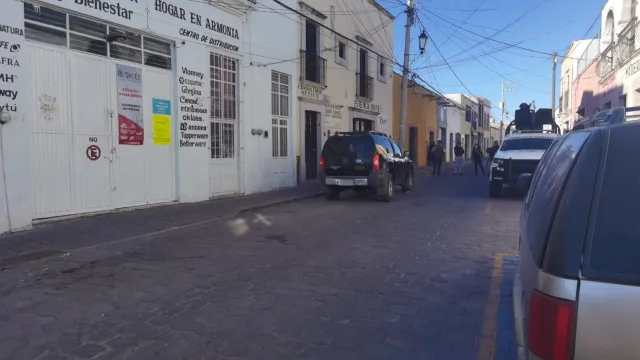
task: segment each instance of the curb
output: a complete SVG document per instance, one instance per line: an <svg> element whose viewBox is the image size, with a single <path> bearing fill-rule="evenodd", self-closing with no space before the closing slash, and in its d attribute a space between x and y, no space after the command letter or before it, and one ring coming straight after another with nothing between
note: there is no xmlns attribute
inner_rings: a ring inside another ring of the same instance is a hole
<svg viewBox="0 0 640 360"><path fill-rule="evenodd" d="M276 206L288 204L313 198L324 195L324 191L283 200L278 200L268 203L245 207L235 211L230 214L194 223L171 227L164 229L105 242L87 247L70 250L54 249L44 249L22 253L8 257L0 258L0 271L7 271L16 266L22 264L65 257L78 252L99 248L105 246L123 242L131 241L178 230L216 222L227 219L231 219L241 214L261 209L264 209Z"/></svg>
<svg viewBox="0 0 640 360"><path fill-rule="evenodd" d="M326 193L324 192L320 192L284 200L279 200L269 203L246 207L236 211L231 217L234 217L241 214L253 211L258 210L264 209L276 206L283 205L318 197L322 196Z"/></svg>

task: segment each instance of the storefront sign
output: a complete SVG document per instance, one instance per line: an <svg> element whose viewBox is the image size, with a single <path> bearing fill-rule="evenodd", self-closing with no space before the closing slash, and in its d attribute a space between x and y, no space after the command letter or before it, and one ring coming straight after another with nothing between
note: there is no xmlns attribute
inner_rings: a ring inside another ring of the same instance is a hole
<svg viewBox="0 0 640 360"><path fill-rule="evenodd" d="M207 147L209 139L208 120L208 109L205 105L204 96L203 98L205 76L204 72L191 69L185 66L181 66L178 81L180 85L180 95L179 97L181 117L179 128L180 132L180 147Z"/></svg>
<svg viewBox="0 0 640 360"><path fill-rule="evenodd" d="M371 111L379 113L381 109L380 105L377 105L369 102L358 100L354 100L354 107L360 109Z"/></svg>
<svg viewBox="0 0 640 360"><path fill-rule="evenodd" d="M222 41L214 38L210 38L206 35L201 34L195 31L183 28L180 28L179 35L197 41L201 42L204 44L221 48L227 50L233 51L235 52L239 51L239 46Z"/></svg>
<svg viewBox="0 0 640 360"><path fill-rule="evenodd" d="M171 102L168 100L153 98L152 101L152 107L153 109L152 118L153 140L155 145L159 145L163 146L170 145L171 141L171 134L170 130L171 126Z"/></svg>
<svg viewBox="0 0 640 360"><path fill-rule="evenodd" d="M147 18L148 14L147 7L147 1L131 0L41 0L44 2L59 7L65 8L105 20L128 26L133 28L140 29L147 27Z"/></svg>
<svg viewBox="0 0 640 360"><path fill-rule="evenodd" d="M192 1L188 2L175 0L172 2L163 0L43 0L42 1L58 7L65 8L138 30L150 30L158 35L182 37L188 40L200 42L206 45L218 47L231 51L239 51L240 34L238 29L239 21L237 27L230 26L227 22L240 19L221 10L216 11L212 6L203 1ZM213 39L212 36L226 37L235 40L236 44L217 39ZM203 14L218 14L209 17Z"/></svg>
<svg viewBox="0 0 640 360"><path fill-rule="evenodd" d="M118 64L116 65L117 75L117 92L118 114L119 144L126 145L142 145L144 140L144 125L142 107L143 105L141 75L141 70L138 68Z"/></svg>
<svg viewBox="0 0 640 360"><path fill-rule="evenodd" d="M4 23L5 16L0 16L0 46L0 112L6 112L15 114L22 110L19 105L24 97L19 80L22 79L22 72L21 63L24 51L20 51L24 40L23 19L14 19L8 15L6 19L7 23ZM6 10L3 5L3 15L5 11L7 15L11 14L10 7L14 6L18 8L19 4L13 4L10 6L6 4Z"/></svg>
<svg viewBox="0 0 640 360"><path fill-rule="evenodd" d="M338 119L342 119L342 111L343 105L335 104L326 104L325 107L325 118Z"/></svg>
<svg viewBox="0 0 640 360"><path fill-rule="evenodd" d="M200 26L217 33L239 40L239 34L238 30L227 25L205 17L203 18L201 14L195 13L190 11L188 12L183 8L181 7L162 0L154 0L154 10L163 13L167 14L175 18L195 25ZM93 0L84 0L88 2Z"/></svg>
<svg viewBox="0 0 640 360"><path fill-rule="evenodd" d="M630 64L629 64L625 70L625 78L628 78L634 75L640 71L640 59L638 59L636 60Z"/></svg>
<svg viewBox="0 0 640 360"><path fill-rule="evenodd" d="M301 96L305 98L316 100L319 100L322 93L323 89L316 87L308 85L302 84L298 84L298 88L301 92Z"/></svg>
<svg viewBox="0 0 640 360"><path fill-rule="evenodd" d="M207 17L203 17L202 13L194 11L190 11L182 7L163 0L153 0L154 10L161 13L172 17L172 20L178 20L186 25L178 29L178 35L182 37L190 40L236 52L239 51L239 46L235 44L229 43L218 39L212 38L209 34L214 33L228 37L232 39L239 40L239 31L235 28L216 20ZM198 26L205 32L201 32L198 28L193 29L192 25Z"/></svg>

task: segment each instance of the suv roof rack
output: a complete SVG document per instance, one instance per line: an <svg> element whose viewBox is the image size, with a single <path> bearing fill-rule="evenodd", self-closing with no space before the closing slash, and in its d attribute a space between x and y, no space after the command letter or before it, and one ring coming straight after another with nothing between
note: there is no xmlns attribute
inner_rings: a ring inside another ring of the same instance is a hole
<svg viewBox="0 0 640 360"><path fill-rule="evenodd" d="M622 123L640 120L640 106L630 107L620 106L598 112L585 118L581 121L574 124L572 131L590 128L593 127L600 127L609 126Z"/></svg>
<svg viewBox="0 0 640 360"><path fill-rule="evenodd" d="M512 134L534 134L539 133L537 134L544 133L555 133L553 130L549 129L544 129L542 130L514 130L509 133Z"/></svg>
<svg viewBox="0 0 640 360"><path fill-rule="evenodd" d="M366 134L382 136L388 138L390 137L386 134L381 132L371 131L363 131L359 132L357 131L347 132L337 131L332 135L335 136L340 136L359 135Z"/></svg>

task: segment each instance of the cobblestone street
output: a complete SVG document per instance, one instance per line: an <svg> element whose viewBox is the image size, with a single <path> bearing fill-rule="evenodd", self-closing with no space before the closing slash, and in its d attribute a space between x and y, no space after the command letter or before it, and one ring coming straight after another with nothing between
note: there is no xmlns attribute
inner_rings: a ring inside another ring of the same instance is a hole
<svg viewBox="0 0 640 360"><path fill-rule="evenodd" d="M348 193L338 202L316 197L243 213L233 218L190 225L184 222L174 227L145 236L127 237L90 247L55 258L19 264L3 272L0 281L0 358L5 359L335 359L503 359L495 356L495 337L500 338L500 327L510 325L496 303L505 301L495 257L517 254L517 225L522 199L488 200L486 179L469 173L454 178L447 169L439 178L419 176L412 194L397 193L393 203L382 203ZM107 230L95 229L96 235Z"/></svg>

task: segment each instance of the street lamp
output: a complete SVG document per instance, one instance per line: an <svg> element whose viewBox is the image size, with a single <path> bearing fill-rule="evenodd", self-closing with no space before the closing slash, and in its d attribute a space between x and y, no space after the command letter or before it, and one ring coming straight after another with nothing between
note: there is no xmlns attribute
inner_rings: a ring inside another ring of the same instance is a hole
<svg viewBox="0 0 640 360"><path fill-rule="evenodd" d="M419 45L420 53L423 54L424 54L425 51L428 38L428 36L424 30L423 30L421 34L419 36Z"/></svg>

